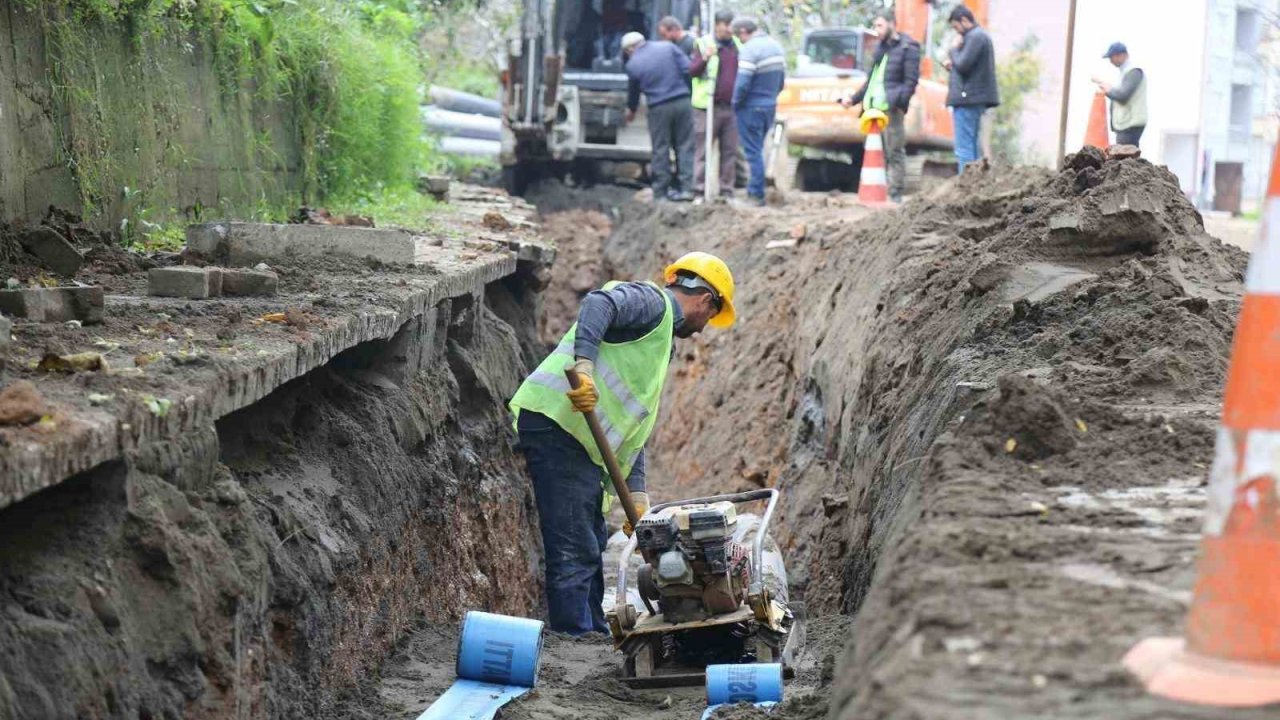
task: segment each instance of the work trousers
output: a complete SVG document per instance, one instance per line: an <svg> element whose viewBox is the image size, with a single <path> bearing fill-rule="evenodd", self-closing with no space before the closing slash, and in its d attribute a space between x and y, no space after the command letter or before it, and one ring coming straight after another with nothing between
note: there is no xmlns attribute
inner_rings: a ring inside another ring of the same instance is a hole
<svg viewBox="0 0 1280 720"><path fill-rule="evenodd" d="M688 96L682 96L647 108L647 121L652 147L651 171L654 200L662 200L670 189L677 188L686 190L693 187L694 148L692 107ZM672 149L674 150L679 178L674 177L671 162Z"/></svg>
<svg viewBox="0 0 1280 720"><path fill-rule="evenodd" d="M602 555L608 538L602 511L603 489L601 483L604 472L594 464L581 444L552 420L541 414L525 410L520 413L517 425L520 447L525 456L532 480L546 559L546 589L550 629L577 635L590 632L609 632L602 607L604 588Z"/></svg>
<svg viewBox="0 0 1280 720"><path fill-rule="evenodd" d="M1116 130L1116 144L1131 145L1139 147L1141 138L1146 126L1138 126L1121 130Z"/></svg>
<svg viewBox="0 0 1280 720"><path fill-rule="evenodd" d="M981 121L985 108L978 106L953 106L955 152L959 172L963 173L966 165L980 158L979 144Z"/></svg>
<svg viewBox="0 0 1280 720"><path fill-rule="evenodd" d="M739 135L732 105L718 104L713 108L713 141L719 145L719 192L722 197L731 197L734 192L736 177L736 163L739 145ZM695 179L695 193L700 194L704 191L706 174L706 159L709 152L706 141L707 110L694 109L696 154Z"/></svg>
<svg viewBox="0 0 1280 720"><path fill-rule="evenodd" d="M747 159L750 175L747 190L749 197L763 200L765 195L765 178L764 149L768 135L774 124L776 106L765 106L761 107L750 106L736 108L736 115L739 137Z"/></svg>
<svg viewBox="0 0 1280 720"><path fill-rule="evenodd" d="M901 200L905 186L906 168L906 146L905 111L900 109L890 109L888 113L888 122L883 133L888 177L888 192L890 199L896 202Z"/></svg>

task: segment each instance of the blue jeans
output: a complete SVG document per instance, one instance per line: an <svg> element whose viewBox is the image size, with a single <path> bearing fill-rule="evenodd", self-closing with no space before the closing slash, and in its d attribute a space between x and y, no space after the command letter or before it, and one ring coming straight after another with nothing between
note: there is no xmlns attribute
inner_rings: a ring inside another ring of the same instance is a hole
<svg viewBox="0 0 1280 720"><path fill-rule="evenodd" d="M979 146L981 121L985 108L978 106L955 106L953 109L955 138L954 142L959 172L963 172L966 165L977 160L980 156Z"/></svg>
<svg viewBox="0 0 1280 720"><path fill-rule="evenodd" d="M546 558L546 590L550 629L577 635L589 632L609 632L602 607L604 588L602 555L608 538L601 508L603 497L602 470L594 464L580 443L546 416L525 410L520 413L517 425L519 439L532 479Z"/></svg>
<svg viewBox="0 0 1280 720"><path fill-rule="evenodd" d="M765 107L740 107L735 110L740 142L745 154L750 171L747 193L750 197L763 199L765 194L764 146L769 133L774 124L776 105Z"/></svg>

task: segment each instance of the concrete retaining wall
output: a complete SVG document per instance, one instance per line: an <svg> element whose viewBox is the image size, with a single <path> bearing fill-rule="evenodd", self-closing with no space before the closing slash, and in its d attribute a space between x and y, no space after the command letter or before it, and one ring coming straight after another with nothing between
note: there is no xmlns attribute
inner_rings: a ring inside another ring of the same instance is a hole
<svg viewBox="0 0 1280 720"><path fill-rule="evenodd" d="M50 205L83 212L82 196L89 193L95 212L89 216L98 227L113 227L145 207L155 217L194 208L244 207L263 201L277 203L302 190L300 142L284 99L259 97L249 87L229 92L215 65L210 38L165 33L130 37L121 25L77 29L73 44L15 0L1 0L0 5L0 222L40 220ZM69 81L76 87L70 98L54 84ZM91 159L84 167L70 161L72 157Z"/></svg>

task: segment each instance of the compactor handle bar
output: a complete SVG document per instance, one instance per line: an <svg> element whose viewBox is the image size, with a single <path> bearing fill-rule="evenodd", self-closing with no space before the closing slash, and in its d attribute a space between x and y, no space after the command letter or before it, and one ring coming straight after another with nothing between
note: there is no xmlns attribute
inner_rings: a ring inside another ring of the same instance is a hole
<svg viewBox="0 0 1280 720"><path fill-rule="evenodd" d="M671 507L692 504L708 504L725 501L737 504L767 499L767 505L753 540L751 556L752 574L753 582L759 582L763 577L762 556L766 532L777 504L780 493L777 489L768 488L743 492L696 498L662 503L651 507L646 515ZM626 591L627 587L628 561L638 545L638 523L634 523L632 536L628 540L619 560L617 587L615 599L615 611L619 611L627 602Z"/></svg>

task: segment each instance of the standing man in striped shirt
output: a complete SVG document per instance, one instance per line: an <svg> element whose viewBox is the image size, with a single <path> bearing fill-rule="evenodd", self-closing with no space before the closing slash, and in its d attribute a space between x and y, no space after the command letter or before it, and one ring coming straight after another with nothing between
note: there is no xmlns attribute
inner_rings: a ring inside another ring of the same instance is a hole
<svg viewBox="0 0 1280 720"><path fill-rule="evenodd" d="M783 88L786 65L784 51L778 43L758 28L754 18L742 17L734 20L731 26L732 32L742 44L732 102L738 126L740 140L746 156L750 171L746 202L750 206L763 207L765 203L765 182L764 145L775 120L777 97Z"/></svg>

